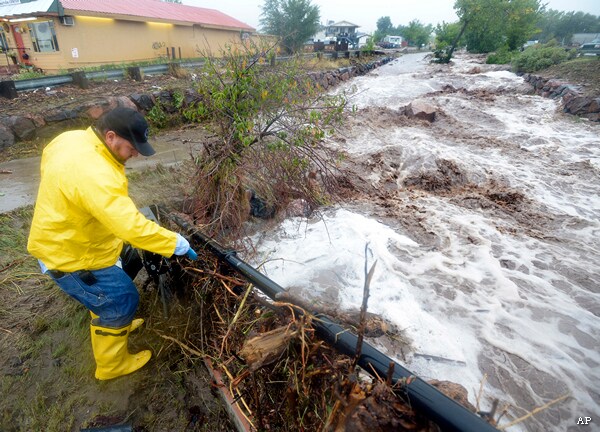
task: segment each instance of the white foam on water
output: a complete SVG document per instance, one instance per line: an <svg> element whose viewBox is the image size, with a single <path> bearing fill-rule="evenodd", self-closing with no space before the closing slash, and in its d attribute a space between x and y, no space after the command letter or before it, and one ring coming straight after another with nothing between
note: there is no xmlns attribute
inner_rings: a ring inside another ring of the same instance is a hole
<svg viewBox="0 0 600 432"><path fill-rule="evenodd" d="M516 94L504 92L484 101L467 97L460 92L437 95L428 99L456 123L458 133L440 134L438 130L417 125L355 130L341 146L353 157L366 162L375 154L394 156L398 165L398 189L403 198L421 209L423 229L435 235L435 245L418 243L412 233L386 219L387 225L372 218L370 206L330 209L308 221L289 219L277 229L255 239L266 273L279 284L308 299L344 309L360 307L365 279L365 247L368 243L368 264L377 260L368 309L399 325L414 343L407 367L425 378L449 380L465 385L473 403L484 375L489 375L482 399L482 409L488 409L493 396L528 411L568 392L573 396L509 431L562 431L575 427L578 416L589 416L600 420L600 235L600 126L561 115L555 101L520 93L521 79L505 71L472 75L455 74L443 79L457 83L469 82L469 88L513 88ZM524 217L500 216L481 207L462 205L450 196L402 191L402 180L417 172L431 170L439 159L454 161L472 185L492 180L524 195L530 214ZM371 84L385 94L384 103L363 99L364 104L404 105L404 88L383 84L382 78L393 82L396 65L385 72L356 79L366 92ZM377 185L386 174L375 167L368 180ZM399 82L406 86L416 71L410 70ZM386 353L400 362L401 353ZM459 65L458 70L467 71L473 65ZM598 430L599 421L584 430ZM526 412L512 409L515 416ZM441 362L430 356L451 360Z"/></svg>
<svg viewBox="0 0 600 432"><path fill-rule="evenodd" d="M334 93L345 93L348 98L348 103L360 109L371 106L386 107L392 109L398 109L411 100L421 95L441 89L442 84L437 80L430 78L415 79L415 74L423 68L425 54L407 56L396 59L367 75L355 78L342 84L335 89ZM391 88L403 88L402 95L389 93Z"/></svg>

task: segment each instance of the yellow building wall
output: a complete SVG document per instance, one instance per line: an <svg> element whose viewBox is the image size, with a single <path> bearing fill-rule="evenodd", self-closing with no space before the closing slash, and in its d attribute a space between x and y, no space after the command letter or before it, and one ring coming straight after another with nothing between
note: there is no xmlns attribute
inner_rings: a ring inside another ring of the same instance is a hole
<svg viewBox="0 0 600 432"><path fill-rule="evenodd" d="M59 52L35 52L29 34L23 34L24 45L29 48L30 60L36 67L48 72L53 72L112 63L127 63L162 59L166 60L174 48L176 58L196 58L211 53L216 56L224 46L242 44L240 31L209 29L198 26L188 26L165 23L140 22L106 18L74 16L75 26L64 26L55 18L37 19L38 22L53 19L59 47Z"/></svg>

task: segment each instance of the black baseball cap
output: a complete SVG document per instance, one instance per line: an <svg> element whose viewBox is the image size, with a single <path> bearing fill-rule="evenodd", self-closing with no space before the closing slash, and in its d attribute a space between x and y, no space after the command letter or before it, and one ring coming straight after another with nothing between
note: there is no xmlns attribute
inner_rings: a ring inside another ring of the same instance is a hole
<svg viewBox="0 0 600 432"><path fill-rule="evenodd" d="M149 156L155 154L155 150L148 142L149 126L143 115L134 109L123 107L118 107L102 115L98 123L100 129L107 131L111 130L121 137L129 141L142 156Z"/></svg>

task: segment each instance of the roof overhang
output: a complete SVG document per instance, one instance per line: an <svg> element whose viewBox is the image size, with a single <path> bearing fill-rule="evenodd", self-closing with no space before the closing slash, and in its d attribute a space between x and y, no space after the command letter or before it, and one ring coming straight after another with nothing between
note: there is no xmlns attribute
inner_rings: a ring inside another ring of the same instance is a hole
<svg viewBox="0 0 600 432"><path fill-rule="evenodd" d="M110 18L118 20L140 22L152 22L170 24L189 27L196 26L202 28L230 31L252 33L257 31L252 28L233 26L225 26L216 24L200 23L189 21L169 20L156 17L148 17L124 14L107 13L63 8L59 0L36 0L31 2L11 4L0 6L0 21L9 21L12 19L46 16L62 16L66 15L87 17L106 18Z"/></svg>
<svg viewBox="0 0 600 432"><path fill-rule="evenodd" d="M332 24L328 25L328 27L360 27L359 25L355 24L346 21L342 21Z"/></svg>
<svg viewBox="0 0 600 432"><path fill-rule="evenodd" d="M149 22L169 24L191 27L194 26L203 28L232 31L242 31L250 33L254 32L246 28L236 27L230 27L214 25L202 23L196 23L189 21L180 21L146 17L121 14L113 14L76 10L64 9L64 15L100 18L110 18L118 20L140 22L144 23Z"/></svg>
<svg viewBox="0 0 600 432"><path fill-rule="evenodd" d="M0 18L6 20L24 18L36 16L56 16L61 15L62 7L58 1L59 0L39 0L31 2L12 4L0 6Z"/></svg>
<svg viewBox="0 0 600 432"><path fill-rule="evenodd" d="M128 15L122 14L104 13L87 11L64 9L64 15L73 16L87 17L98 18L109 18L117 20L140 22L151 22L169 24L185 26L191 26L195 24L191 22L168 20L157 18L152 18L137 16Z"/></svg>

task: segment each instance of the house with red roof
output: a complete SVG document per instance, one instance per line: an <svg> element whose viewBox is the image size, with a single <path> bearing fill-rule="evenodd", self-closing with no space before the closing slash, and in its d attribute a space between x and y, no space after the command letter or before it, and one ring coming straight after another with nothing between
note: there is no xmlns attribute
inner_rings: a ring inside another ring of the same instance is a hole
<svg viewBox="0 0 600 432"><path fill-rule="evenodd" d="M197 58L209 54L217 55L222 47L241 44L255 33L255 29L241 21L217 10L151 0L6 0L0 0L0 65L18 64L36 67L45 71L67 70L113 63L125 63L149 61L159 59Z"/></svg>

